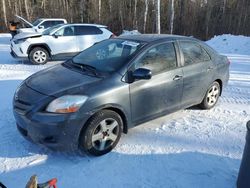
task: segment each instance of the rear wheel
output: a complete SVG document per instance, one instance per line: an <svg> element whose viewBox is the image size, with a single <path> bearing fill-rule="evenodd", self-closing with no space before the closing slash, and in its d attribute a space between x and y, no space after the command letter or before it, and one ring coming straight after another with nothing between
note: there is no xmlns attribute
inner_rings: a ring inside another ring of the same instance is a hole
<svg viewBox="0 0 250 188"><path fill-rule="evenodd" d="M213 107L214 107L218 100L220 95L220 87L219 83L215 81L215 82L212 83L212 84L207 91L205 96L201 104L200 105L201 108L204 109L209 109Z"/></svg>
<svg viewBox="0 0 250 188"><path fill-rule="evenodd" d="M49 55L46 49L45 49L41 47L36 47L30 51L29 56L30 61L34 64L39 65L47 63L49 56Z"/></svg>
<svg viewBox="0 0 250 188"><path fill-rule="evenodd" d="M116 112L109 110L102 110L94 115L86 125L86 126L83 131L80 138L80 149L92 155L98 156L103 155L111 151L117 144L121 136L122 129L122 125L123 123L121 117Z"/></svg>

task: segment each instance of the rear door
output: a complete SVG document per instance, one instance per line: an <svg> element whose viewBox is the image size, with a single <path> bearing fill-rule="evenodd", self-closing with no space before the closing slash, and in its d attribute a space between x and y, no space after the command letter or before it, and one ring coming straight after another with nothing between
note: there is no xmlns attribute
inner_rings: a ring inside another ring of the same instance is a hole
<svg viewBox="0 0 250 188"><path fill-rule="evenodd" d="M73 26L66 26L60 29L51 36L52 35L45 36L43 37L47 37L46 41L49 46L51 49L52 56L53 55L57 55L58 57L62 56L61 57L71 56L77 53L78 51L78 50L75 33L75 27Z"/></svg>
<svg viewBox="0 0 250 188"><path fill-rule="evenodd" d="M97 27L93 26L76 26L76 32L77 42L78 50L79 52L84 50L85 49L102 40L104 40L103 36L102 38L103 31Z"/></svg>
<svg viewBox="0 0 250 188"><path fill-rule="evenodd" d="M200 103L203 98L203 97L209 86L212 82L213 76L213 72L214 66L211 60L211 58L204 48L197 42L189 41L180 41L178 42L181 52L183 68L183 90L182 105L184 106L188 106Z"/></svg>
<svg viewBox="0 0 250 188"><path fill-rule="evenodd" d="M149 80L137 80L130 84L130 94L132 117L134 123L139 123L144 120L152 118L163 113L170 112L174 110L179 108L181 100L183 83L182 78L182 71L181 67L178 67L176 55L175 46L173 42L169 42L156 45L147 50L143 55L137 59L129 71L133 71L139 68L144 68L148 69L152 71L152 78Z"/></svg>

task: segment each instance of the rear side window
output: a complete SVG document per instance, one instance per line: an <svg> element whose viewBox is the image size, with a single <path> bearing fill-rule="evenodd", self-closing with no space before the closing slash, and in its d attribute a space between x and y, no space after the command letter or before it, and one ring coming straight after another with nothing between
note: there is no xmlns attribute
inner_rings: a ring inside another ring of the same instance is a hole
<svg viewBox="0 0 250 188"><path fill-rule="evenodd" d="M41 26L44 26L45 29L50 27L53 26L53 21L46 21L42 23Z"/></svg>
<svg viewBox="0 0 250 188"><path fill-rule="evenodd" d="M199 44L193 42L187 41L180 41L179 44L181 49L184 56L184 59L185 65L189 65L191 64L198 63L206 61L209 61L211 59L206 50L202 48Z"/></svg>
<svg viewBox="0 0 250 188"><path fill-rule="evenodd" d="M135 69L140 68L145 68L151 70L153 75L166 71L176 68L177 64L175 49L173 43L166 43L158 45L157 45L146 51L146 53L140 58L136 64Z"/></svg>
<svg viewBox="0 0 250 188"><path fill-rule="evenodd" d="M53 21L52 26L60 24L63 24L65 22L63 21Z"/></svg>
<svg viewBox="0 0 250 188"><path fill-rule="evenodd" d="M92 35L101 34L104 32L98 28L94 26L76 26L76 35Z"/></svg>

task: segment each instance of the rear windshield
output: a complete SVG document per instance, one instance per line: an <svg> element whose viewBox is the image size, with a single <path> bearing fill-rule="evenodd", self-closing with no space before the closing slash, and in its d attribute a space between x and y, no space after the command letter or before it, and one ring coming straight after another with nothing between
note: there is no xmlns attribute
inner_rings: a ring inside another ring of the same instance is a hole
<svg viewBox="0 0 250 188"><path fill-rule="evenodd" d="M109 39L96 44L89 48L83 51L79 54L73 58L73 63L90 65L96 69L97 70L107 72L113 72L118 70L125 64L135 55L139 48L141 48L143 44L139 42L132 41L120 39Z"/></svg>

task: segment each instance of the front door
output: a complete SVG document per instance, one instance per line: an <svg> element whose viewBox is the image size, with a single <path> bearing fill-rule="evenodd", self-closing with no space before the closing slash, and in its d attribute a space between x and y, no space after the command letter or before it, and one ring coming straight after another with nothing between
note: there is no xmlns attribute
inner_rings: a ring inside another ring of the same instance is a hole
<svg viewBox="0 0 250 188"><path fill-rule="evenodd" d="M130 84L130 95L132 116L132 120L134 123L138 123L154 117L163 113L170 112L174 110L179 108L181 100L183 83L182 78L182 70L177 64L176 53L174 45L171 41L167 43L163 43L153 46L140 56L131 67L132 71L141 68L145 68L151 70L152 74L152 78L149 80L137 80Z"/></svg>
<svg viewBox="0 0 250 188"><path fill-rule="evenodd" d="M57 31L53 36L49 35L45 37L49 37L46 39L48 44L51 49L51 51L52 55L56 55L58 57L62 56L63 57L71 56L75 55L78 51L77 43L74 29L75 30L74 26L66 26Z"/></svg>

